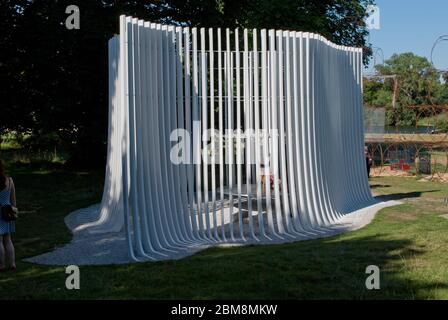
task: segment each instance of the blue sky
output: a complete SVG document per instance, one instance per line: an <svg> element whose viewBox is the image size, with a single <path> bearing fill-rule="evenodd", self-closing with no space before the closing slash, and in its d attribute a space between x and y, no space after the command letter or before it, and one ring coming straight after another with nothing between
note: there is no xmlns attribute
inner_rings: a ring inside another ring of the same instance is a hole
<svg viewBox="0 0 448 320"><path fill-rule="evenodd" d="M430 55L431 49L437 37L444 35L448 35L448 0L376 0L376 3L380 10L380 30L372 29L370 35L370 42L373 46L382 48L386 60L394 53L412 52L430 59ZM434 52L433 59L436 67L442 69L448 69L448 41L444 41L437 46ZM377 64L383 60L377 57Z"/></svg>

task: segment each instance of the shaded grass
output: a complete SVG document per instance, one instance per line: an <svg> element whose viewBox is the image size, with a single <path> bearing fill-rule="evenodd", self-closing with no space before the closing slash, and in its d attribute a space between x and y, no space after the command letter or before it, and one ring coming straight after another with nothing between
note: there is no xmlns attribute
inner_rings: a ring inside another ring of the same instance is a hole
<svg viewBox="0 0 448 320"><path fill-rule="evenodd" d="M220 248L213 248L181 260L152 263L104 266L81 266L81 290L65 290L65 268L44 266L19 262L17 274L0 274L0 297L24 299L40 298L51 299L94 298L209 299L261 298L294 299L300 298L311 299L329 298L358 299L448 299L448 220L440 217L448 208L443 202L443 198L448 196L448 185L435 182L420 182L413 178L384 177L371 179L371 184L375 193L403 201L402 205L382 210L370 225L360 230L330 238L279 245ZM64 216L74 210L100 201L102 174L89 172L70 172L57 169L41 169L19 166L12 171L17 184L20 209L31 212L20 216L15 242L19 259L47 251L70 240L70 235L63 223ZM372 264L379 266L381 271L381 290L370 291L365 289L366 267Z"/></svg>
<svg viewBox="0 0 448 320"><path fill-rule="evenodd" d="M13 237L16 248L17 260L48 251L71 240L71 234L64 224L64 216L70 212L90 204L97 203L101 197L102 191L103 174L97 172L67 171L59 163L47 162L43 161L38 163L32 161L23 154L25 161L17 161L17 153L21 150L2 150L1 158L4 162L9 174L13 177L17 193L17 197L20 214L17 224L17 232Z"/></svg>

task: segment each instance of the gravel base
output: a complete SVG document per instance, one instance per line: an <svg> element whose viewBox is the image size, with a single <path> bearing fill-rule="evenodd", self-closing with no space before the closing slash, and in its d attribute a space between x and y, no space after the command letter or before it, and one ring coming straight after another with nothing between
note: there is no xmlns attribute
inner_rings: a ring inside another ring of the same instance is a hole
<svg viewBox="0 0 448 320"><path fill-rule="evenodd" d="M94 221L98 218L98 212L99 204L75 211L70 214L64 219L67 226L73 233L73 240L68 244L57 248L53 251L37 256L25 259L23 261L34 263L48 265L97 265L122 264L135 262L129 257L125 234L123 231L111 233L92 234L86 229L74 232L77 226ZM322 228L304 231L293 237L285 237L282 239L274 239L258 238L259 241L251 240L243 242L237 239L234 243L211 244L209 243L196 245L184 248L175 252L166 253L164 257L158 257L157 260L164 260L179 259L193 254L197 252L213 246L223 247L238 246L252 244L265 244L282 243L313 239L333 236L342 233L359 229L370 223L375 216L377 212L383 208L400 204L400 202L391 200L393 201L380 202L368 207L353 212L344 216L335 224L329 227ZM235 235L239 235L238 223L235 223ZM142 259L142 261L152 261L149 259Z"/></svg>

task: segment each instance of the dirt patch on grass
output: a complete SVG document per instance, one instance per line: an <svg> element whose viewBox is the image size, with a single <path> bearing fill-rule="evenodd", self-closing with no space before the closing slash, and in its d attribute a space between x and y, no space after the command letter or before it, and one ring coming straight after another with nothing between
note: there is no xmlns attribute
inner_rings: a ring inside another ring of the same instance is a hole
<svg viewBox="0 0 448 320"><path fill-rule="evenodd" d="M383 167L375 167L371 169L371 177L412 177L413 175L412 173L405 171L396 169L392 170L390 166L385 166Z"/></svg>
<svg viewBox="0 0 448 320"><path fill-rule="evenodd" d="M448 210L448 206L444 204L442 200L440 199L435 199L425 198L423 202L421 199L410 199L406 202L412 204L415 206L419 206L420 210L419 213L421 214L425 214L438 213L445 214Z"/></svg>
<svg viewBox="0 0 448 320"><path fill-rule="evenodd" d="M448 182L448 173L437 173L435 174L430 176L426 176L419 180L419 181L423 182L434 181L444 182Z"/></svg>
<svg viewBox="0 0 448 320"><path fill-rule="evenodd" d="M416 220L420 217L420 213L414 212L398 212L394 211L388 213L387 216L390 220L397 221L411 221Z"/></svg>

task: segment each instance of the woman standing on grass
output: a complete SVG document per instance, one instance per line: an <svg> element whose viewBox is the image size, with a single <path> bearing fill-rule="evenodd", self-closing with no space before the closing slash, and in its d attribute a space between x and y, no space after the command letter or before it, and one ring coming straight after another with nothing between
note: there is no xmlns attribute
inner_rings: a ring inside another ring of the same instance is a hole
<svg viewBox="0 0 448 320"><path fill-rule="evenodd" d="M15 221L10 222L4 221L0 213L0 272L5 271L7 266L6 262L8 262L8 266L14 271L16 269L14 248L11 237L11 233L15 232ZM13 181L11 177L6 176L3 164L0 159L0 206L11 205L17 213L16 204L16 200L15 189Z"/></svg>

